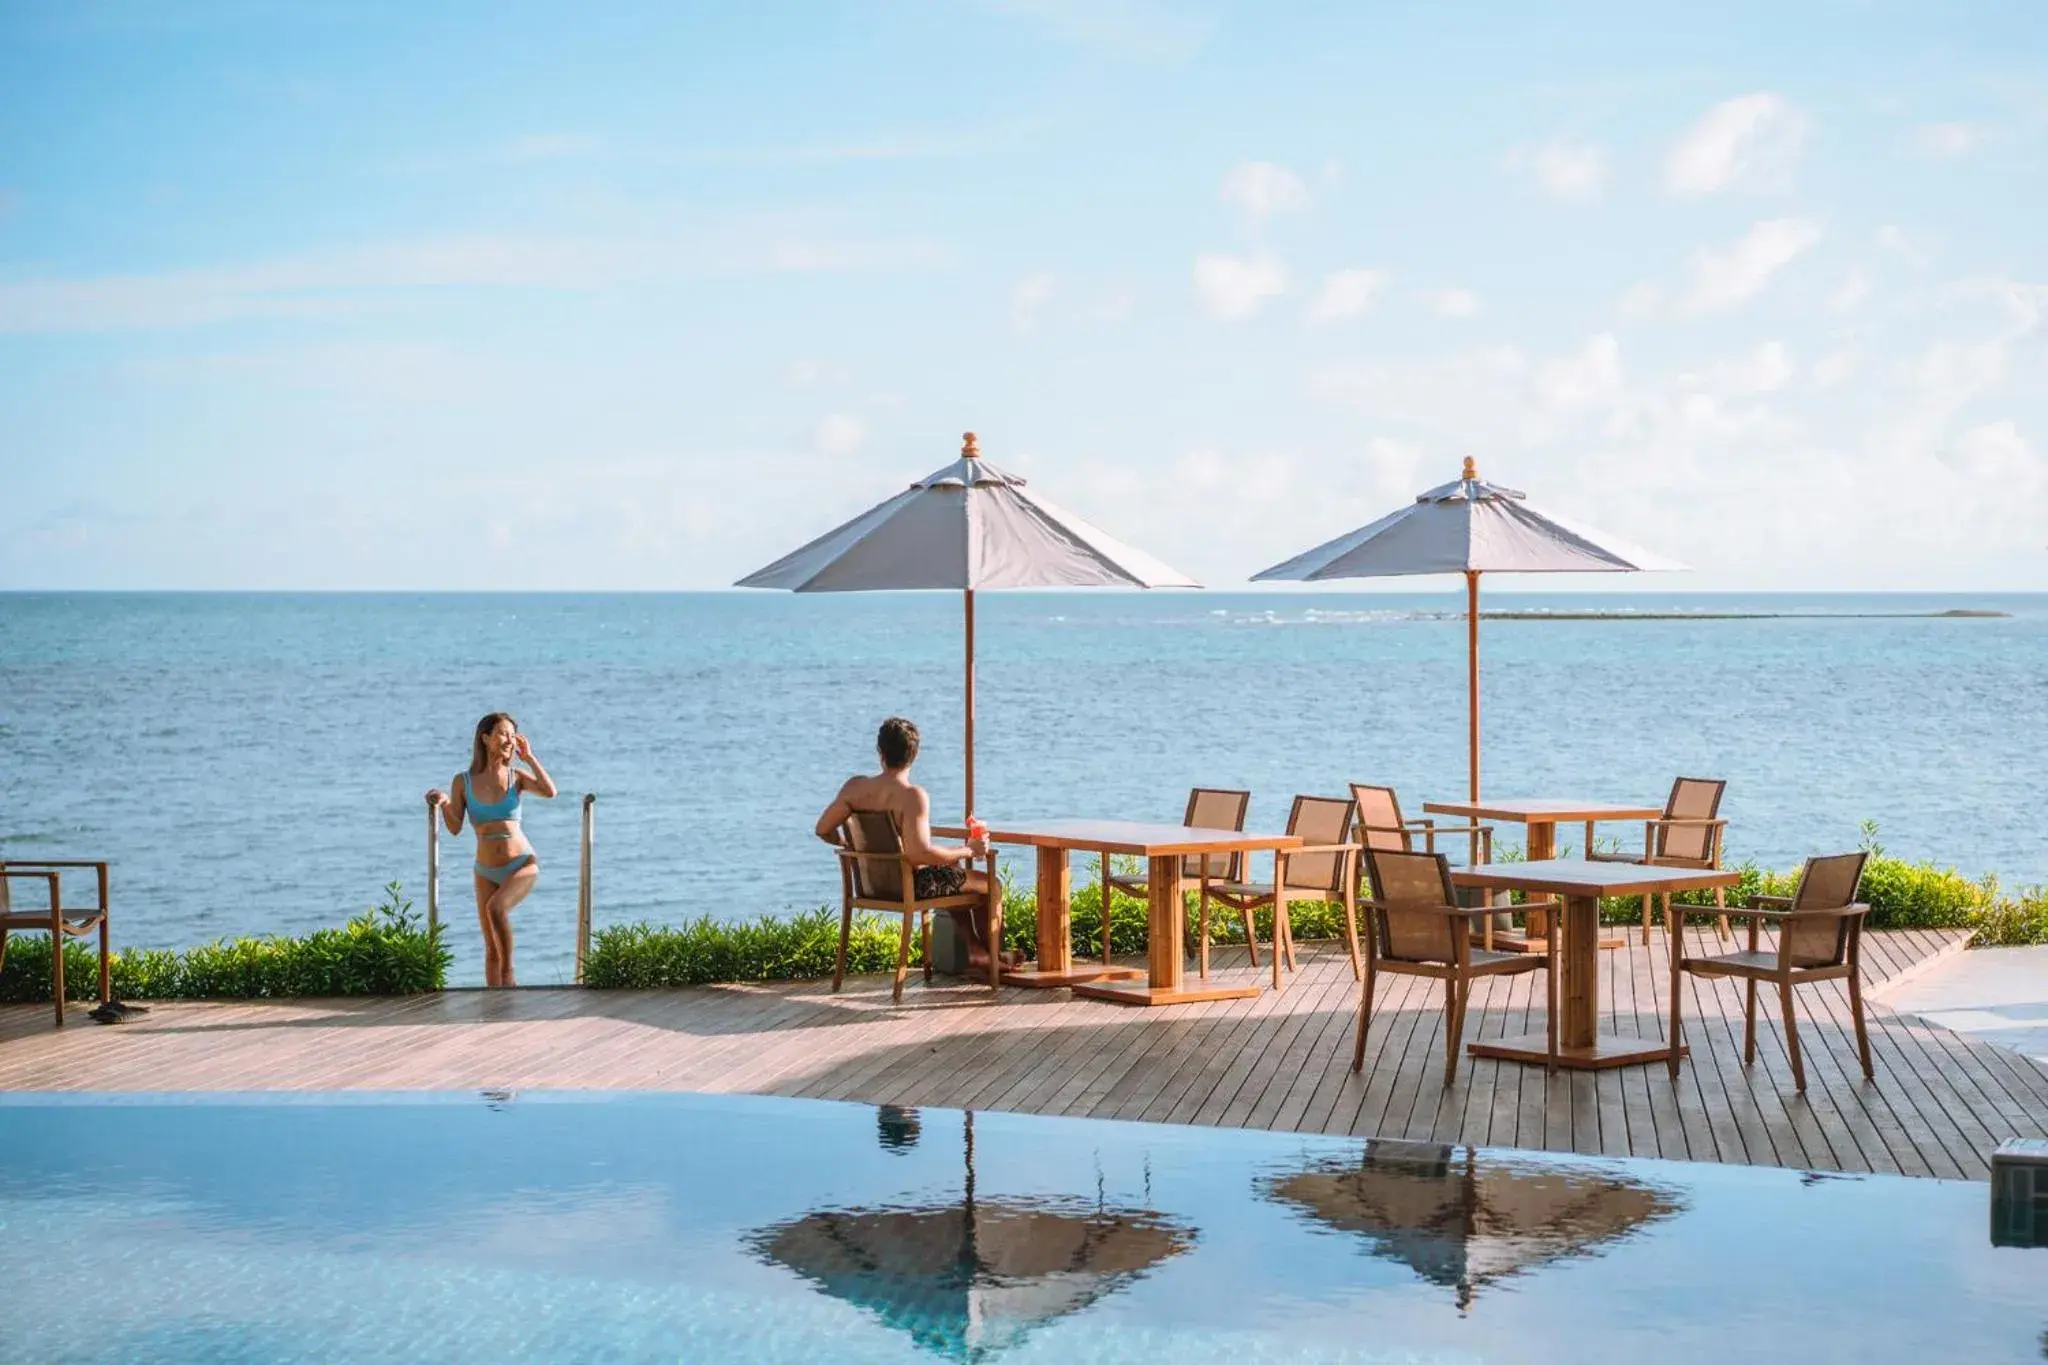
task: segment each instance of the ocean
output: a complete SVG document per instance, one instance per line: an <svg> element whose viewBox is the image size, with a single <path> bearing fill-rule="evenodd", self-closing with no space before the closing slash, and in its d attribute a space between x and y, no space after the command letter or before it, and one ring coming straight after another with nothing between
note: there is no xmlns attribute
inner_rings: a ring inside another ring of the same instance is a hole
<svg viewBox="0 0 2048 1365"><path fill-rule="evenodd" d="M0 594L0 857L110 858L116 945L178 947L236 934L308 931L360 911L394 879L424 907L426 791L462 769L477 716L512 711L561 787L561 799L527 805L543 876L517 916L519 979L541 985L571 977L580 794L595 793L594 921L742 918L837 902L837 867L810 825L845 775L870 766L875 725L891 713L911 716L925 734L918 774L942 815L960 808L961 607L954 594L794 595L724 593L591 595ZM1775 866L1857 845L1866 819L1888 850L2023 884L2048 880L2048 784L2035 747L2048 729L2048 596L1518 594L1487 591L1484 607L1550 618L1487 620L1482 631L1486 793L1661 802L1676 774L1726 777L1729 854ZM986 593L978 600L978 804L985 815L1073 815L1177 821L1190 784L1250 787L1252 826L1279 828L1294 792L1341 794L1350 780L1395 784L1409 810L1465 793L1463 587L1426 593ZM466 835L443 843L442 902L461 983L482 979Z"/></svg>

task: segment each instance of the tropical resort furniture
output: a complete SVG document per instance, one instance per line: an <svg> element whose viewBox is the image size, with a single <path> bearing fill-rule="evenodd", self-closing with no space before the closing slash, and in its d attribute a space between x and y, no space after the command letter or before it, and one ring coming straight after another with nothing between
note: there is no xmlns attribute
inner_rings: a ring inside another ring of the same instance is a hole
<svg viewBox="0 0 2048 1365"><path fill-rule="evenodd" d="M1867 854L1857 853L1809 858L1792 897L1756 896L1752 906L1727 912L1750 920L1747 951L1708 957L1685 956L1680 914L1668 916L1672 946L1671 1077L1676 1080L1680 1050L1680 981L1685 974L1711 978L1733 977L1745 982L1744 1066L1754 1063L1758 984L1766 981L1778 987L1786 1048L1797 1091L1806 1089L1795 1016L1794 986L1833 980L1846 980L1863 1077L1874 1078L1860 985L1860 944L1864 918L1870 906L1855 901ZM1771 923L1779 936L1775 952L1761 949L1759 931L1764 920Z"/></svg>
<svg viewBox="0 0 2048 1365"><path fill-rule="evenodd" d="M1466 458L1459 480L1424 491L1405 507L1253 575L1254 581L1326 581L1370 577L1461 573L1467 584L1468 800L1480 800L1479 619L1479 576L1485 572L1624 572L1680 570L1686 566L1583 524L1549 515L1530 504L1522 493L1479 480L1473 459Z"/></svg>
<svg viewBox="0 0 2048 1365"><path fill-rule="evenodd" d="M1026 489L1026 480L996 469L981 458L975 433L967 432L958 459L739 582L735 586L810 593L891 590L945 590L962 592L964 637L964 818L975 815L975 594L978 589L1200 587L1193 580Z"/></svg>
<svg viewBox="0 0 2048 1365"><path fill-rule="evenodd" d="M1290 900L1335 901L1344 906L1346 938L1355 979L1363 976L1356 925L1357 876L1356 861L1358 847L1350 840L1354 806L1350 799L1296 795L1286 829L1302 841L1300 847L1276 853L1273 881L1203 881L1201 947L1206 975L1208 899L1213 898L1245 915L1248 941L1251 937L1251 910L1270 906L1273 989L1283 989L1282 965L1293 971L1297 965L1286 908Z"/></svg>
<svg viewBox="0 0 2048 1365"><path fill-rule="evenodd" d="M1259 995L1257 983L1187 983L1183 971L1185 865L1191 855L1297 850L1305 842L1297 835L1202 829L1135 822L1075 819L1010 822L988 819L987 837L992 843L1030 845L1037 854L1037 958L1034 968L1005 971L1004 982L1024 986L1071 986L1076 995L1135 1005L1159 1005ZM1148 959L1146 972L1072 961L1068 855L1075 851L1138 857L1148 860ZM954 829L935 831L950 838Z"/></svg>
<svg viewBox="0 0 2048 1365"><path fill-rule="evenodd" d="M1675 780L1661 817L1645 822L1642 852L1626 851L1605 852L1596 850L1589 825L1585 857L1596 860L1650 865L1719 868L1727 822L1716 815L1727 784L1724 780L1681 777ZM1645 946L1650 942L1654 897L1644 896L1640 939ZM1718 930L1723 938L1731 937L1726 913L1719 915ZM1716 890L1716 907L1725 903L1725 891ZM1664 908L1672 908L1667 894Z"/></svg>
<svg viewBox="0 0 2048 1365"><path fill-rule="evenodd" d="M1558 1022L1554 1049L1544 1034L1515 1035L1470 1044L1471 1055L1580 1069L1594 1069L1666 1060L1680 1042L1600 1033L1600 972L1598 906L1602 897L1710 889L1738 884L1741 875L1733 870L1652 866L1555 859L1453 870L1453 886L1515 891L1563 899L1564 910L1554 916L1562 933L1558 948Z"/></svg>
<svg viewBox="0 0 2048 1365"><path fill-rule="evenodd" d="M1362 848L1412 852L1418 835L1426 852L1438 852L1437 836L1466 835L1469 862L1474 865L1492 861L1492 826L1477 824L1440 826L1430 817L1403 818L1395 788L1354 782L1350 785L1355 807L1356 831ZM1506 913L1500 911L1482 921L1482 947L1488 951L1494 950L1495 918Z"/></svg>
<svg viewBox="0 0 2048 1365"><path fill-rule="evenodd" d="M103 1005L111 999L109 932L109 864L103 861L75 860L0 860L0 963L4 963L6 941L12 932L44 932L50 934L55 1024L64 1024L66 997L64 950L66 941L98 930L99 998ZM61 871L91 869L96 873L97 901L92 907L67 907L62 904ZM10 892L10 883L42 883L47 905L30 909L15 907Z"/></svg>
<svg viewBox="0 0 2048 1365"><path fill-rule="evenodd" d="M1200 883L1199 933L1200 937L1199 976L1208 979L1209 926L1208 921L1208 888L1211 881L1242 881L1244 854L1239 852L1191 855L1184 862L1183 877ZM1194 787L1190 792L1183 825L1191 828L1242 831L1249 806L1250 791ZM1148 895L1148 878L1113 872L1110 853L1100 855L1102 911L1101 944L1103 964L1112 964L1110 897L1115 889L1140 898ZM1253 968L1258 964L1251 912L1244 910L1243 926Z"/></svg>
<svg viewBox="0 0 2048 1365"><path fill-rule="evenodd" d="M1471 943L1471 918L1491 915L1491 906L1459 907L1447 857L1440 853L1368 848L1364 853L1373 896L1366 902L1368 926L1366 967L1361 991L1352 1067L1355 1073L1363 1068L1377 978L1382 972L1435 979L1445 983L1446 1087L1455 1083L1460 1043L1471 983L1476 979L1543 970L1548 982L1545 1059L1555 1068L1557 1026L1557 978L1554 947L1542 957L1475 950Z"/></svg>
<svg viewBox="0 0 2048 1365"><path fill-rule="evenodd" d="M1556 825L1584 822L1589 848L1597 821L1652 820L1663 814L1659 808L1562 798L1492 798L1482 801L1424 802L1426 812L1501 823L1519 823L1527 826L1526 857L1529 862L1544 862L1556 858ZM1546 951L1547 915L1540 912L1528 916L1526 933L1519 935L1504 931L1496 935L1496 947L1506 951ZM1600 948L1620 947L1625 940L1617 936L1602 937Z"/></svg>
<svg viewBox="0 0 2048 1365"><path fill-rule="evenodd" d="M832 984L835 993L842 987L854 910L863 909L897 913L903 917L891 999L901 1003L906 980L913 919L920 925L926 982L932 979L929 914L932 910L969 909L987 904L990 912L990 943L989 986L1000 985L1002 900L993 850L986 859L987 891L919 898L915 888L915 869L904 852L900 826L892 813L857 811L841 826L839 856L843 897L842 923Z"/></svg>

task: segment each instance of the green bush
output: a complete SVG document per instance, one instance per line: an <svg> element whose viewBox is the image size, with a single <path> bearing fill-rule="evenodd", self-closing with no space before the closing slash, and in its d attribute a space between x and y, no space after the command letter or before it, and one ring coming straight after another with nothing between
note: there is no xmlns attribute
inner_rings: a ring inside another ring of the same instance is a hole
<svg viewBox="0 0 2048 1365"><path fill-rule="evenodd" d="M202 998L265 998L402 994L442 989L451 957L437 928L431 934L393 882L382 905L370 907L341 927L318 930L302 937L268 936L224 940L182 951L131 949L110 955L112 993L120 999ZM50 999L50 942L46 935L10 936L0 968L0 1002L23 1003ZM82 1000L98 997L97 939L68 940L65 947L66 996Z"/></svg>
<svg viewBox="0 0 2048 1365"><path fill-rule="evenodd" d="M2032 887L2021 893L2017 899L1999 897L1976 913L1974 946L2026 946L2048 944L2048 888Z"/></svg>
<svg viewBox="0 0 2048 1365"><path fill-rule="evenodd" d="M644 922L596 929L585 967L585 985L597 988L654 988L738 981L814 979L831 975L842 917L824 908L787 917L764 916L750 923L723 923L704 917L677 927ZM899 951L900 916L856 915L848 947L848 973L893 972ZM922 947L913 929L910 962L921 969Z"/></svg>

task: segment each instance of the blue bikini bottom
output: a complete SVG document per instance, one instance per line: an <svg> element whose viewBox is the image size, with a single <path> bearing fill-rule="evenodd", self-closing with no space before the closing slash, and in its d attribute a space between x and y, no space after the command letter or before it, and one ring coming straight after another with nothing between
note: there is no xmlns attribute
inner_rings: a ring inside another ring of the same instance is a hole
<svg viewBox="0 0 2048 1365"><path fill-rule="evenodd" d="M535 860L531 852L517 856L499 866L487 866L479 862L472 865L476 874L495 885L501 885L514 874Z"/></svg>

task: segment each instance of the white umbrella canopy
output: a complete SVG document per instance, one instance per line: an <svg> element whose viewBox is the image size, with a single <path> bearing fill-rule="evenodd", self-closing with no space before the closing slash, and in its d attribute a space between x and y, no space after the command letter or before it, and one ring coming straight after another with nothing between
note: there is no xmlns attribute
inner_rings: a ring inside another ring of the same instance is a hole
<svg viewBox="0 0 2048 1365"><path fill-rule="evenodd" d="M1462 573L1467 581L1470 799L1479 800L1478 585L1482 573L1629 572L1684 570L1687 566L1622 539L1534 507L1521 492L1481 481L1472 459L1466 458L1460 479L1423 492L1408 506L1253 575L1253 581L1323 581L1367 577Z"/></svg>
<svg viewBox="0 0 2048 1365"><path fill-rule="evenodd" d="M1119 541L1026 488L1026 482L981 460L976 435L966 432L960 458L858 516L739 581L735 586L809 592L900 590L955 590L963 593L965 632L965 802L968 816L974 811L974 595L977 590L1073 587L1198 588L1200 584L1162 562Z"/></svg>

